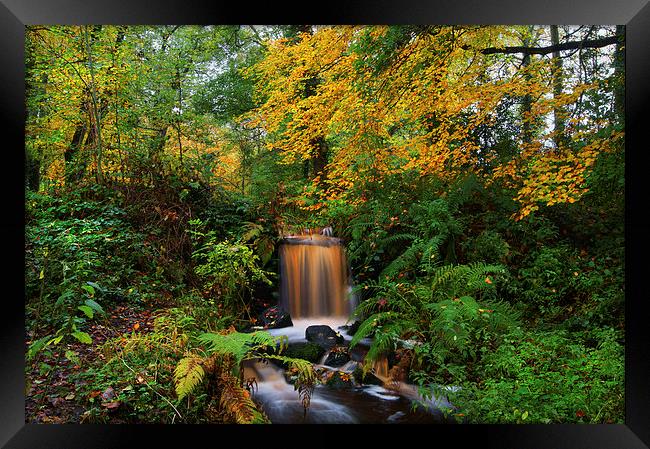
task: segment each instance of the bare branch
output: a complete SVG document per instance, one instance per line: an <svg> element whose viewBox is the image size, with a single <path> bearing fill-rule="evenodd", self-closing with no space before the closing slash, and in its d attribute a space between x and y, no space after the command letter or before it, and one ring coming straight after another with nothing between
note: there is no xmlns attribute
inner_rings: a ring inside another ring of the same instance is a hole
<svg viewBox="0 0 650 449"><path fill-rule="evenodd" d="M477 50L483 54L514 54L521 53L527 55L532 55L534 54L543 55L561 51L586 48L599 48L616 44L618 39L616 35L604 38L589 40L565 42L560 44L543 47L538 47L516 46L500 48L493 47ZM467 50L471 50L472 48L468 46L462 46L463 49Z"/></svg>

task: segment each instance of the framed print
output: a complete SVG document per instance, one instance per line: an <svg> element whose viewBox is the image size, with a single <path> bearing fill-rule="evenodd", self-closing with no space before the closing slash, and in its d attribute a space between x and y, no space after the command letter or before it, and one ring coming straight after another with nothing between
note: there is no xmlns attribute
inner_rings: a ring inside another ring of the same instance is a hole
<svg viewBox="0 0 650 449"><path fill-rule="evenodd" d="M645 448L650 444L649 336L644 316L647 237L644 114L648 96L650 5L636 0L615 4L515 2L357 2L311 8L292 3L262 7L164 1L159 4L4 0L0 9L7 169L5 175L7 263L3 344L1 443L8 447L75 448L178 444L197 441L290 444L304 435L309 444L314 426L327 444L376 443L390 437L461 446L473 439L494 448Z"/></svg>

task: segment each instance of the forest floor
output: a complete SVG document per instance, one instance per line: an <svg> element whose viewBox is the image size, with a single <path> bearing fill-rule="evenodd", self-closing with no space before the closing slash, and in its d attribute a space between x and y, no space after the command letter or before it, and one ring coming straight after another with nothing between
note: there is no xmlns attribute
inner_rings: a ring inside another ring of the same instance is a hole
<svg viewBox="0 0 650 449"><path fill-rule="evenodd" d="M97 358L106 359L111 354L105 354L101 347L107 340L134 332L147 333L153 330L154 316L151 309L137 309L133 307L120 305L106 311L106 317L102 320L92 322L87 330L93 340L92 344L77 342L58 346L48 355L40 354L26 367L25 408L26 412L25 419L27 423L78 423L84 420L82 416L86 409L89 399L78 394L85 382L79 379L79 374ZM110 399L111 391L99 391L91 393L90 397L103 395L104 399ZM74 352L73 360L66 358L66 351ZM112 403L108 400L101 404L110 408Z"/></svg>

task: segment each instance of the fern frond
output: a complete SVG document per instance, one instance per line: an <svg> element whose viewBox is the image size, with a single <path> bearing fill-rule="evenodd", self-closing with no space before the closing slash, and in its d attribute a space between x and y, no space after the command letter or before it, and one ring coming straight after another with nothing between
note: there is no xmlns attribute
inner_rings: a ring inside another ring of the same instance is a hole
<svg viewBox="0 0 650 449"><path fill-rule="evenodd" d="M237 374L239 370L239 366L244 359L255 357L254 352L268 347L275 348L278 340L267 332L262 331L258 331L249 334L245 333L234 332L224 335L222 334L208 333L201 334L198 338L199 342L207 346L207 350L211 353L217 353L227 355L231 355L234 359L234 369Z"/></svg>
<svg viewBox="0 0 650 449"><path fill-rule="evenodd" d="M263 226L256 223L251 222L247 222L241 227L244 232L242 236L242 240L246 242L254 239L259 237L263 232Z"/></svg>
<svg viewBox="0 0 650 449"><path fill-rule="evenodd" d="M195 355L191 355L180 360L174 372L174 377L176 393L179 399L182 399L194 390L203 380L205 373L202 364L203 358Z"/></svg>
<svg viewBox="0 0 650 449"><path fill-rule="evenodd" d="M415 266L418 259L418 253L424 249L424 245L423 242L415 242L410 246L401 254L392 261L380 274L381 277L387 276L389 277L393 277L402 271Z"/></svg>
<svg viewBox="0 0 650 449"><path fill-rule="evenodd" d="M359 327L350 342L348 347L352 348L358 344L362 339L370 335L381 322L385 318L397 315L392 312L380 312L372 315L365 320Z"/></svg>
<svg viewBox="0 0 650 449"><path fill-rule="evenodd" d="M299 397L303 406L305 415L309 408L312 395L315 387L318 382L318 378L311 362L305 360L278 355L268 354L263 356L266 358L275 359L288 364L290 370L295 370L297 373L297 379L294 385L294 389L298 391Z"/></svg>
<svg viewBox="0 0 650 449"><path fill-rule="evenodd" d="M409 233L399 233L383 238L380 242L379 247L385 247L396 242L409 241L415 240L419 237L415 234Z"/></svg>
<svg viewBox="0 0 650 449"><path fill-rule="evenodd" d="M232 376L224 373L221 377L221 386L222 388L219 403L222 408L233 417L236 423L241 424L250 424L267 422L263 416L257 409L250 397L250 393L239 385L238 380Z"/></svg>

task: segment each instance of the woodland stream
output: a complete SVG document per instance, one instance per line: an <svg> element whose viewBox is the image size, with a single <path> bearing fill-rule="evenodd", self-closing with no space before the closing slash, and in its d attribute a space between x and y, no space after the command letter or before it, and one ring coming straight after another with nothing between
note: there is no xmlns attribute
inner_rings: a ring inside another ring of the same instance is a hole
<svg viewBox="0 0 650 449"><path fill-rule="evenodd" d="M423 400L417 393L415 386L400 382L387 385L387 361L376 363L372 371L377 384L359 384L353 378L353 371L362 364L371 340L365 339L348 352L349 360L340 366L331 366L324 364L333 349L347 347L353 336L347 333L346 323L356 303L352 293L349 270L344 249L338 238L316 235L286 238L280 249L280 270L281 276L280 307L291 314L293 326L267 330L274 336L286 335L289 344L307 343L306 332L309 326L329 326L344 340L326 351L313 366L324 377L333 372L350 380L349 384L334 386L323 384L317 385L311 398L310 406L306 414L293 385L288 381L282 368L271 363L250 360L244 367L246 378L256 377L257 384L253 391L253 398L262 405L265 412L273 423L435 423L446 422L439 406L448 405L444 399Z"/></svg>

